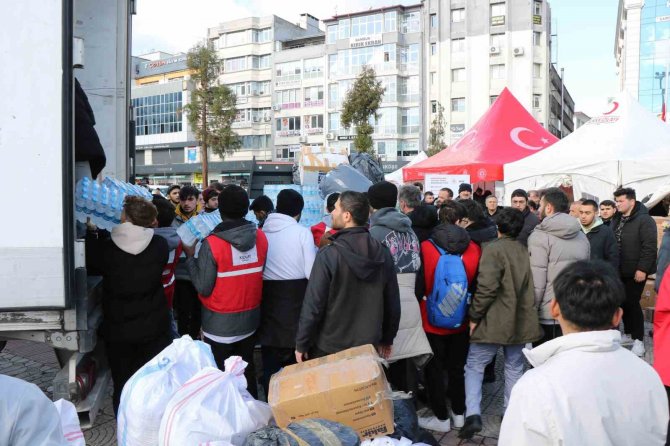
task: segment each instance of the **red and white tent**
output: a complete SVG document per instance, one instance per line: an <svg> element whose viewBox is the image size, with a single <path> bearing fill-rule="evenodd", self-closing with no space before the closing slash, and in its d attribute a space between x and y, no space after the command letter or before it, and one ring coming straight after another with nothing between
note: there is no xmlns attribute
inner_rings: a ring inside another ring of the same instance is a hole
<svg viewBox="0 0 670 446"><path fill-rule="evenodd" d="M458 142L426 160L403 169L404 182L423 180L428 173L458 175L469 174L471 183L503 180L503 165L518 160L542 150L559 140L542 127L520 103L506 87L495 102L479 120Z"/></svg>

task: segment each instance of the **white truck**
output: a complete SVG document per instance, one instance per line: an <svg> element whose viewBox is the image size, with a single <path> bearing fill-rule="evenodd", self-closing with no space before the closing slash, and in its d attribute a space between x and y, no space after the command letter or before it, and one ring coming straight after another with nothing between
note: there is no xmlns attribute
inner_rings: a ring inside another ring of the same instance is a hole
<svg viewBox="0 0 670 446"><path fill-rule="evenodd" d="M92 424L111 377L95 333L102 319L100 302L100 278L88 277L85 267L84 241L77 238L78 231L74 216L74 189L77 179L90 173L87 162L75 162L74 137L75 133L74 104L75 76L85 91L96 120L95 127L106 156L106 166L100 175L127 180L133 178L134 136L130 105L130 37L134 0L23 0L14 2L0 14L0 98L0 164L3 174L5 214L0 225L0 340L23 339L46 343L54 347L62 368L54 380L53 399L66 398L75 402L84 426Z"/></svg>

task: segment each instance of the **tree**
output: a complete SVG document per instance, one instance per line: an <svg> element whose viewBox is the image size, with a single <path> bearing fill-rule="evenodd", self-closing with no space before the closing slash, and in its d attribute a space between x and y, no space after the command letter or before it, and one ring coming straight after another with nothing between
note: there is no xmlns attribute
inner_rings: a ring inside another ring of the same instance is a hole
<svg viewBox="0 0 670 446"><path fill-rule="evenodd" d="M363 66L362 70L351 88L348 92L343 105L343 109L341 117L341 122L344 128L348 129L354 126L357 132L356 136L354 140L354 145L359 153L373 153L373 142L371 136L375 130L370 123L370 118L378 119L379 115L377 112L382 100L385 90L380 81L376 79L376 74L373 67Z"/></svg>
<svg viewBox="0 0 670 446"><path fill-rule="evenodd" d="M444 107L437 101L437 112L432 122L429 135L429 146L428 155L432 156L438 153L446 147L444 142L445 130L446 125L444 115Z"/></svg>
<svg viewBox="0 0 670 446"><path fill-rule="evenodd" d="M200 146L202 164L203 188L208 186L208 150L222 157L232 154L240 148L241 142L238 136L231 128L237 114L235 94L225 85L219 84L218 78L223 64L212 44L197 46L188 52L187 59L187 65L191 72L191 78L195 84L195 88L191 93L190 103L184 106L190 126Z"/></svg>

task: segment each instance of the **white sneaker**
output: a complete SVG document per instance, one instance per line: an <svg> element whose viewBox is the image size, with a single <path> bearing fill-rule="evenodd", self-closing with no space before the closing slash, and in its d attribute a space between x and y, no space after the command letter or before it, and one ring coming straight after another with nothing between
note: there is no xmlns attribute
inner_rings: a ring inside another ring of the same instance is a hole
<svg viewBox="0 0 670 446"><path fill-rule="evenodd" d="M623 333L621 337L621 345L626 345L633 344L634 341L630 335Z"/></svg>
<svg viewBox="0 0 670 446"><path fill-rule="evenodd" d="M434 416L428 417L419 417L418 422L419 426L424 429L433 431L446 433L451 430L450 423L450 419L444 420L440 420Z"/></svg>
<svg viewBox="0 0 670 446"><path fill-rule="evenodd" d="M632 349L631 348L632 353L639 357L643 357L644 356L646 351L643 342L639 340L635 340Z"/></svg>
<svg viewBox="0 0 670 446"><path fill-rule="evenodd" d="M463 427L465 422L465 418L464 415L460 415L452 413L451 419L454 428L459 428L459 429Z"/></svg>

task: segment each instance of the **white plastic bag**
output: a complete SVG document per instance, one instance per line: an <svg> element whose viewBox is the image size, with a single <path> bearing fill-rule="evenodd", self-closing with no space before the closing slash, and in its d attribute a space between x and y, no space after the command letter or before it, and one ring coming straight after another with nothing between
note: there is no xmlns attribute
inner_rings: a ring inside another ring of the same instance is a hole
<svg viewBox="0 0 670 446"><path fill-rule="evenodd" d="M213 367L204 369L185 384L171 399L161 422L158 446L198 444L221 441L229 442L236 446L242 446L248 434L267 425L272 416L269 405L254 399L246 389L247 384L243 373L248 364L236 355L225 360L225 373Z"/></svg>
<svg viewBox="0 0 670 446"><path fill-rule="evenodd" d="M54 404L59 414L61 421L62 430L66 441L69 446L85 446L85 441L83 432L81 430L79 419L75 406L69 401L62 399L58 399Z"/></svg>
<svg viewBox="0 0 670 446"><path fill-rule="evenodd" d="M119 446L155 446L158 442L158 435L163 413L173 395L179 390L182 385L204 368L216 366L210 346L200 341L193 341L190 336L186 335L181 338L175 340L159 354L137 371L125 385L121 397L117 425L117 438Z"/></svg>

